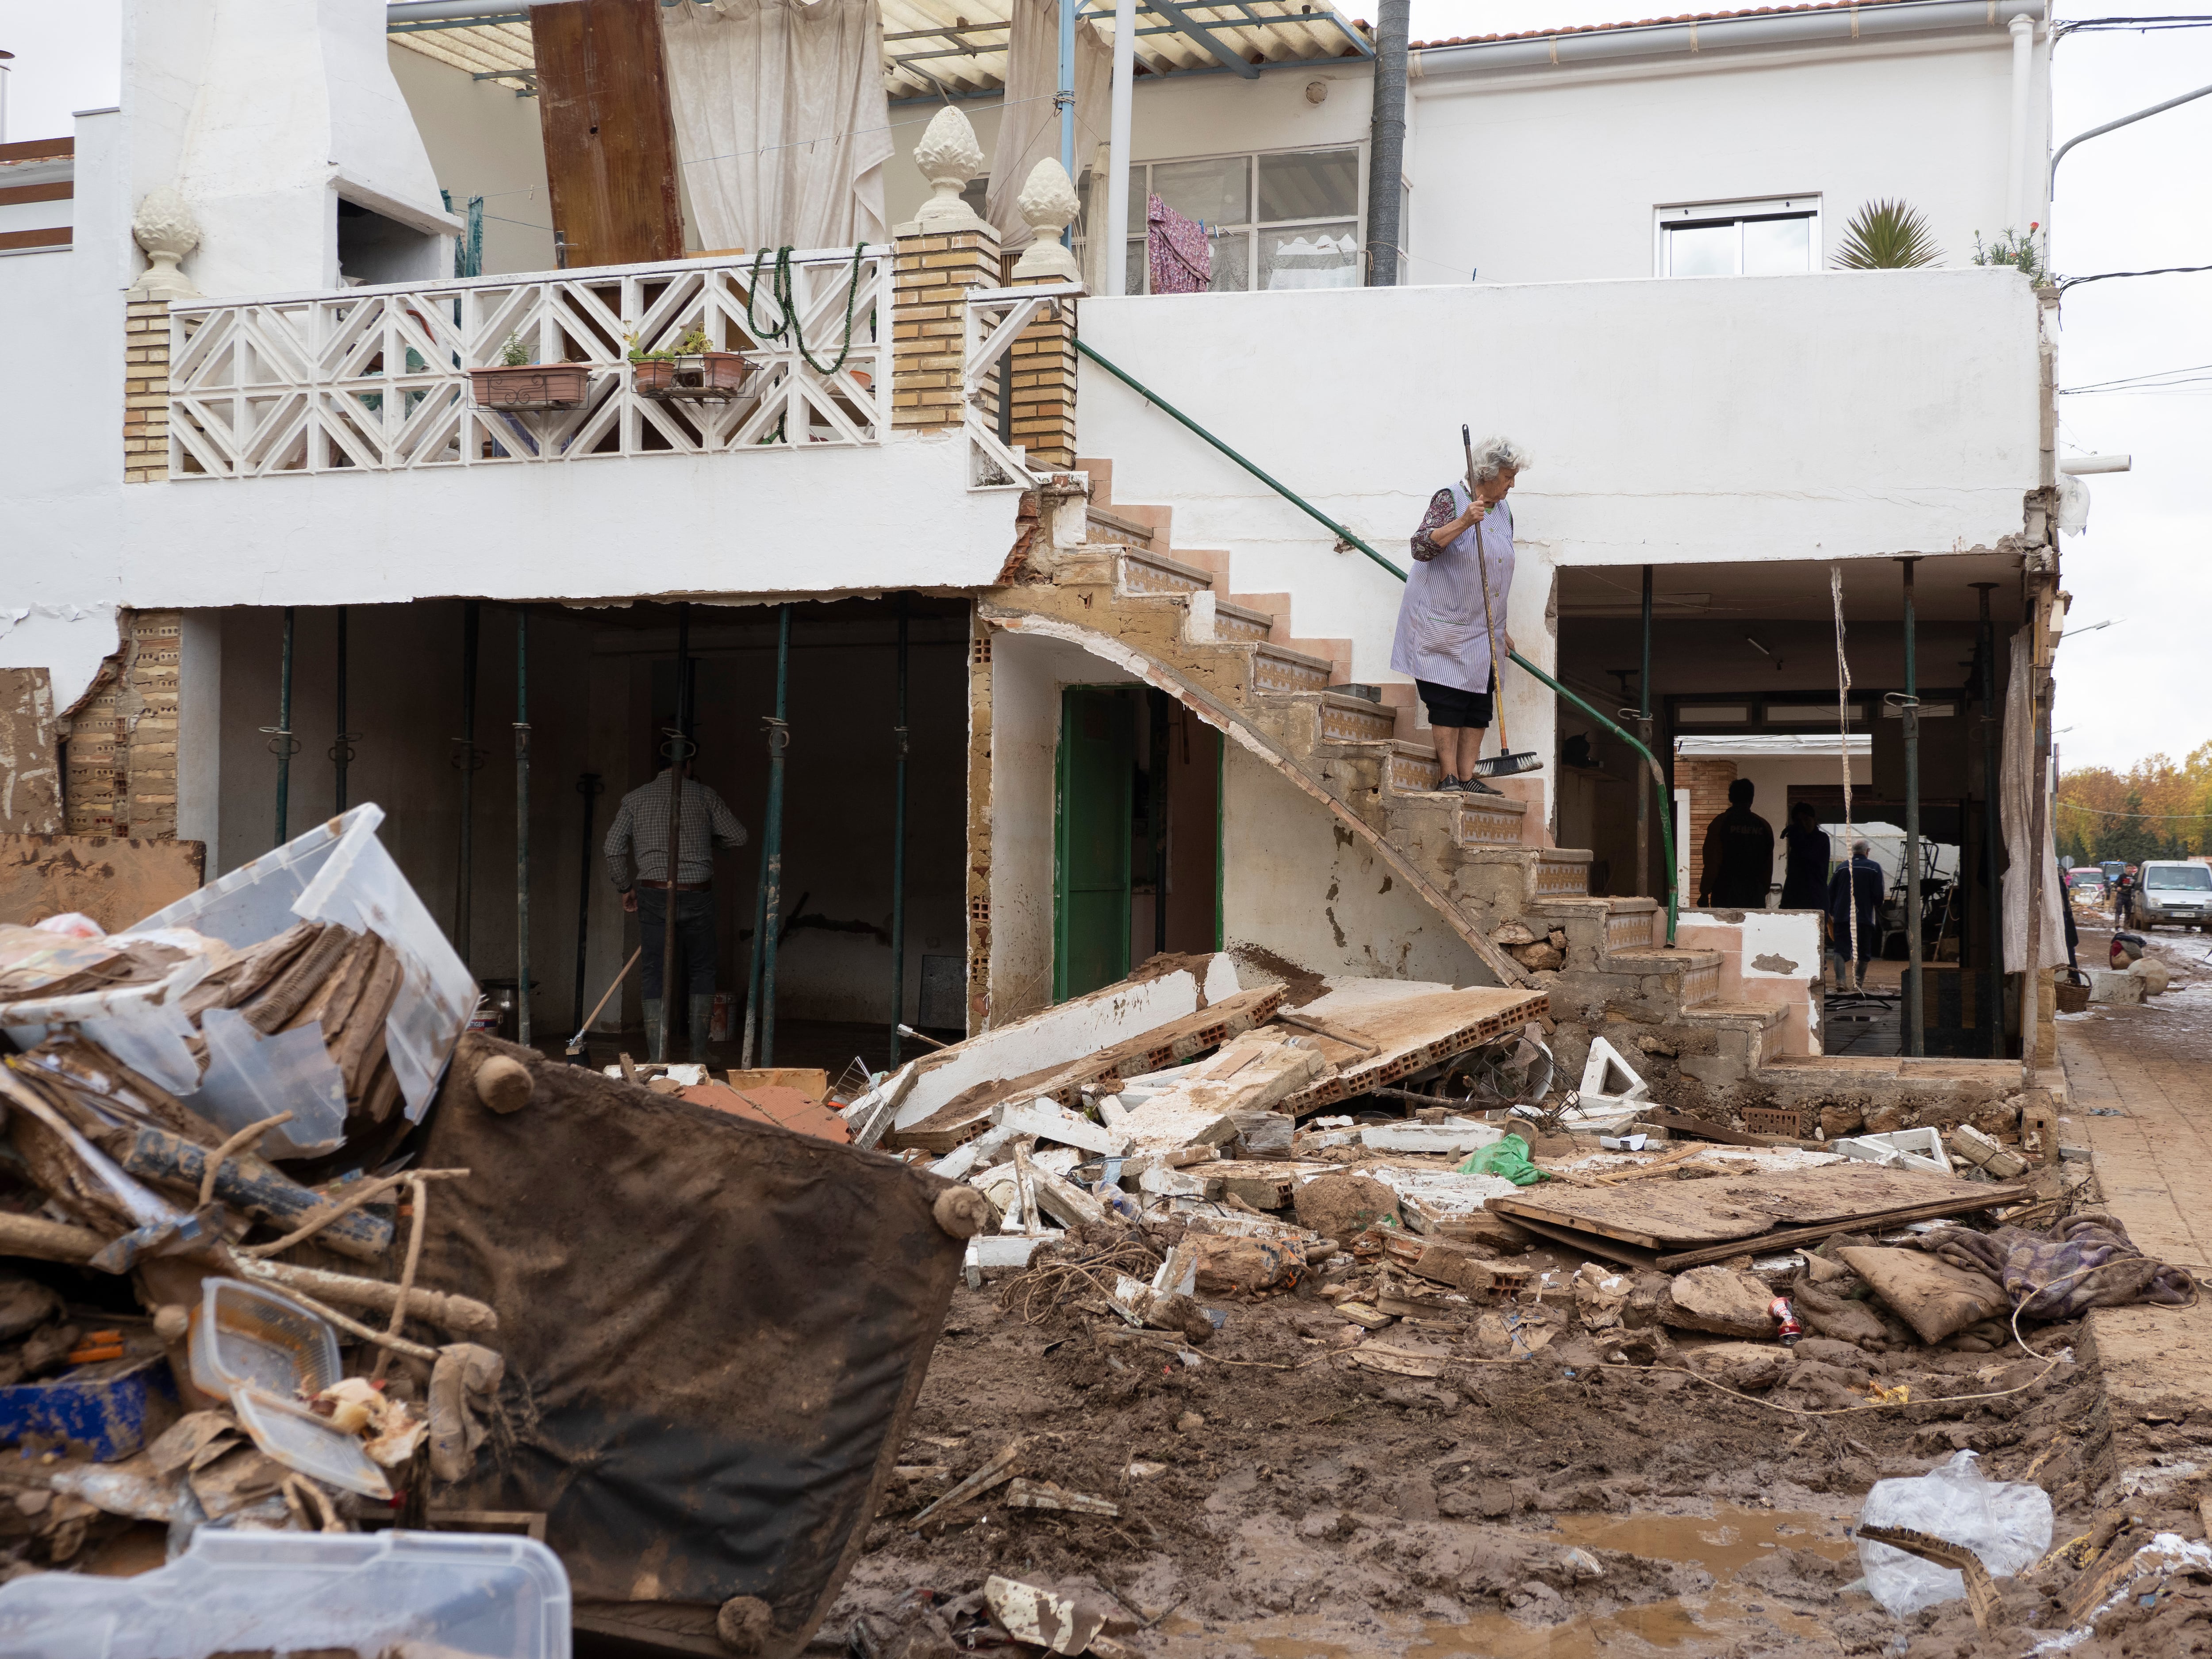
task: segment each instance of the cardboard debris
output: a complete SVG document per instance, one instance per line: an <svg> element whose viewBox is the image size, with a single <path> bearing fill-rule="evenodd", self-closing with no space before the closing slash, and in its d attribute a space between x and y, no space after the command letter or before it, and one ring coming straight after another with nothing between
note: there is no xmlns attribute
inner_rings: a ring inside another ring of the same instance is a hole
<svg viewBox="0 0 2212 1659"><path fill-rule="evenodd" d="M1081 1656L1104 1631L1106 1609L1025 1583L994 1575L985 1583L985 1600L1001 1626L1017 1640L1064 1656Z"/></svg>

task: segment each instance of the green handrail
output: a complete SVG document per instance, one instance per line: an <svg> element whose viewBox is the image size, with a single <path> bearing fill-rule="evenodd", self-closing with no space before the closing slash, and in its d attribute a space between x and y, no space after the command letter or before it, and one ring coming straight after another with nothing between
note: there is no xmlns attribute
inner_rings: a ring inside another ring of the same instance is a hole
<svg viewBox="0 0 2212 1659"><path fill-rule="evenodd" d="M1352 532L1312 505L1078 337L1076 349L1327 528L1402 582L1407 580L1407 573L1387 559ZM1667 796L1663 770L1649 748L1572 691L1515 651L1508 651L1509 659L1643 757L1650 771L1657 799L1667 888L1667 945L1675 944L1679 904L1672 828L1673 816Z"/></svg>

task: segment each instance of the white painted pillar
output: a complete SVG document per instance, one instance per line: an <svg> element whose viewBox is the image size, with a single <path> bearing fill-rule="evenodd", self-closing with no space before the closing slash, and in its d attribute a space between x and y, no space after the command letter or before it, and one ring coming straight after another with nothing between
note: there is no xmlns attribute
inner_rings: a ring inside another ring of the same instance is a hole
<svg viewBox="0 0 2212 1659"><path fill-rule="evenodd" d="M181 613L179 647L176 838L200 842L206 845L205 878L211 881L221 872L220 825L222 720L222 611L186 611Z"/></svg>
<svg viewBox="0 0 2212 1659"><path fill-rule="evenodd" d="M1107 295L1121 295L1126 293L1126 234L1128 228L1134 52L1139 0L1117 0L1112 57L1109 179L1106 223L1102 234L1102 292Z"/></svg>
<svg viewBox="0 0 2212 1659"><path fill-rule="evenodd" d="M2009 24L2012 43L2010 125L2005 223L2007 230L2026 235L2025 202L2039 198L2039 190L2033 199L2026 190L2033 68L2033 21L2027 15L2015 15Z"/></svg>

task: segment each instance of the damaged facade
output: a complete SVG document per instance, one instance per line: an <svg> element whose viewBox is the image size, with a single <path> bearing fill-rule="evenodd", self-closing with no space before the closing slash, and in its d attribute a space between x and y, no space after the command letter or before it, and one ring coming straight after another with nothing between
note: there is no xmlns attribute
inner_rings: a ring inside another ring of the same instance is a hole
<svg viewBox="0 0 2212 1659"><path fill-rule="evenodd" d="M0 264L19 361L47 392L6 416L15 581L2 654L24 708L9 830L200 842L210 877L350 802L385 804L395 853L478 977L526 987L541 1033L586 1012L635 939L592 847L688 700L702 775L756 828L767 810L762 719L782 706L787 740L775 1018L801 1026L980 1031L1117 978L1155 951L1227 948L1254 970L1540 987L1570 1065L1598 1034L1641 1054L1681 1108L1787 1103L1826 1091L1819 917L1695 907L1704 809L1681 740L1778 731L1871 738L1856 812L1901 819L1902 570L1916 573L1923 833L1982 853L1990 800L2048 732L2060 482L2051 435L2054 303L2014 269L1966 264L1974 237L2041 216L2047 80L2032 8L1897 4L1417 47L1391 289L1359 285L1372 228L1370 32L1331 14L1144 36L1128 155L1115 161L1098 79L1080 81L1072 178L1026 189L1054 135L1023 116L1035 40L878 23L884 70L851 107L889 125L825 175L859 246L773 259L700 248L789 241L746 191L793 183L696 119L726 41L711 7L654 19L617 0L564 0L556 47L464 6L261 22L211 0L132 12L120 109L82 116L68 155L70 239ZM1446 796L1413 686L1386 665L1407 532L1456 461L1462 421L1529 447L1508 630L1552 684L1509 670L1504 715L1546 766L1489 799ZM2019 1051L2018 938L1996 951L1988 857L1972 858L1927 961L1928 1055L1856 1069L1869 1103L1997 1098L1966 1060ZM1829 268L1853 210L1895 194L1926 212L1946 268L1852 273ZM1150 196L1191 207L1212 236L1212 292L1178 302L1145 292L1141 212ZM653 140L677 210L594 207L589 143L602 124ZM747 996L758 874L750 849L718 871L719 991ZM507 357L584 364L580 409L496 409L482 375ZM744 357L736 392L690 397L626 360L698 337ZM1644 763L1589 714L1643 707L1667 784L1673 872ZM277 113L239 82L248 40L305 89ZM563 82L594 52L645 57L635 86ZM1094 234L1121 172L1132 208L1125 269ZM513 729L532 739L520 908ZM1995 773L1990 732L2016 671L2027 693ZM1838 568L1852 690L1839 720L1832 571ZM1086 23L1077 57L1091 77L1111 31ZM634 981L598 1029L637 1028Z"/></svg>

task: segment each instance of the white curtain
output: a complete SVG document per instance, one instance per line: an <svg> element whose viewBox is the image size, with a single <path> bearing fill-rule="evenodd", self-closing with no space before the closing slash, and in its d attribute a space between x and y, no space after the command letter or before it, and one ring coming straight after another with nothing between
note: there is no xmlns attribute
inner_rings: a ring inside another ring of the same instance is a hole
<svg viewBox="0 0 2212 1659"><path fill-rule="evenodd" d="M1013 0L1004 106L992 163L984 216L999 230L1002 251L1012 252L1027 246L1034 238L1015 202L1038 161L1060 158L1060 122L1054 100L1059 86L1059 16L1056 0ZM1091 23L1079 21L1075 33L1074 90L1075 132L1073 179L1078 184L1097 145L1108 141L1112 52Z"/></svg>
<svg viewBox="0 0 2212 1659"><path fill-rule="evenodd" d="M2029 715L2033 665L2032 623L2011 641L2011 663L2002 732L2002 753L1999 821L2009 865L2002 885L2005 972L2021 972L2027 958L2035 857L2043 860L2039 967L2063 966L2068 961L2061 908L2063 890L2056 863L2050 808L2046 802L2044 847L2032 850L2034 792L2044 786L2043 770L2033 752L2033 724Z"/></svg>
<svg viewBox="0 0 2212 1659"><path fill-rule="evenodd" d="M694 227L704 250L845 247L885 239L883 167L894 149L882 70L881 20L876 0L685 0L660 10L678 153Z"/></svg>

